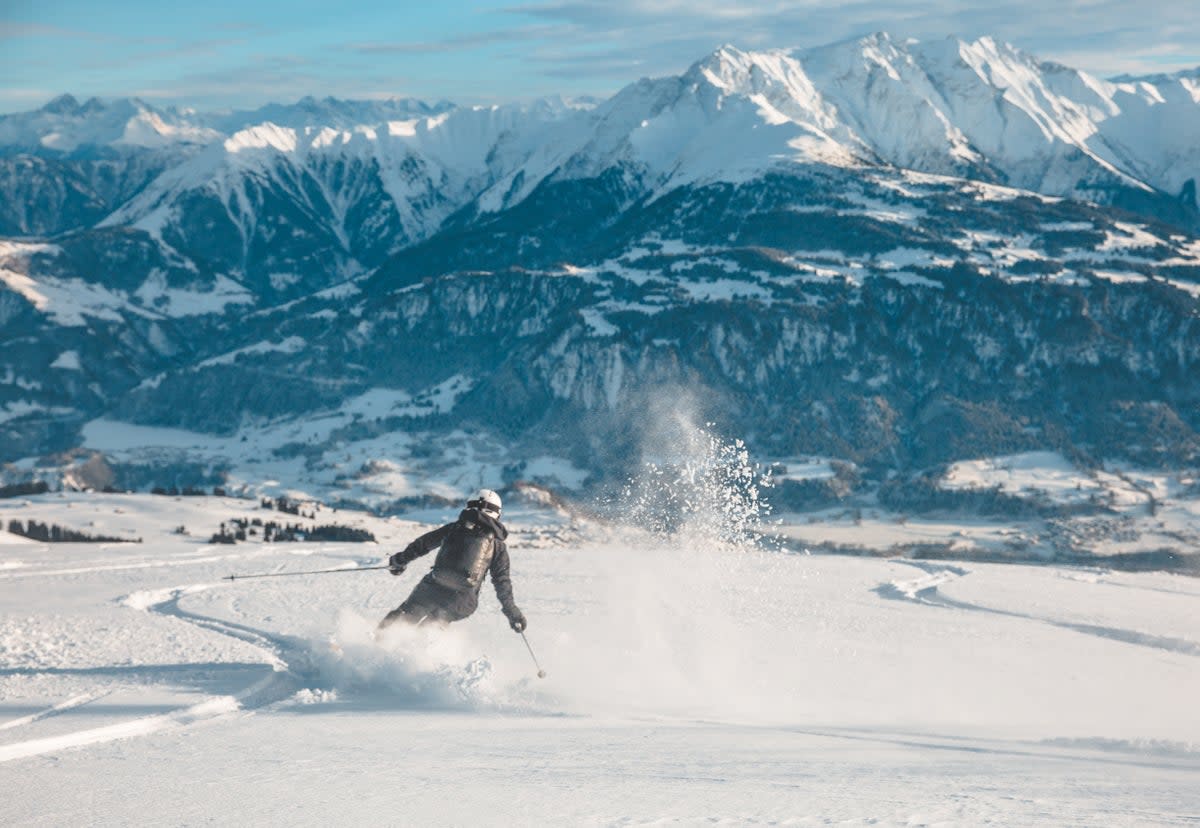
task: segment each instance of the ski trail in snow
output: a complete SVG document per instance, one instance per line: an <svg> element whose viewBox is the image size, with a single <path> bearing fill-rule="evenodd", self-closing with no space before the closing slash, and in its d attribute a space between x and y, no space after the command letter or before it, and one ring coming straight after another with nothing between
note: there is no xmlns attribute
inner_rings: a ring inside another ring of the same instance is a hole
<svg viewBox="0 0 1200 828"><path fill-rule="evenodd" d="M429 630L392 630L383 644L375 637L375 622L345 618L339 623L339 633L346 640L329 642L269 632L239 623L192 612L180 606L182 598L227 584L201 583L132 593L120 601L125 606L173 618L255 646L263 652L266 663L274 669L274 681L238 697L242 708L249 711L280 703L308 690L307 698L337 698L340 690L369 692L373 689L385 688L407 707L463 709L485 701L490 687L490 666L484 658L461 664L465 655L443 631L431 639Z"/></svg>
<svg viewBox="0 0 1200 828"><path fill-rule="evenodd" d="M265 631L240 623L188 611L179 605L184 597L228 584L203 583L136 592L122 600L123 605L176 619L252 645L264 652L264 659L275 671L275 682L239 699L244 710L254 710L280 703L308 690L305 699L339 698L339 692L368 693L386 689L393 705L398 702L407 707L461 709L489 701L491 667L484 658L463 663L467 656L443 630L431 638L431 630L392 630L383 642L375 638L375 623L358 618L341 618L338 635L344 640L320 641Z"/></svg>
<svg viewBox="0 0 1200 828"><path fill-rule="evenodd" d="M228 585L217 583L200 583L183 586L134 592L120 601L122 605L135 609L173 618L252 645L263 651L265 664L272 667L278 674L289 675L297 681L303 677L296 674L294 664L302 658L307 649L307 642L297 638L273 634L244 625L183 610L178 603L186 596Z"/></svg>
<svg viewBox="0 0 1200 828"><path fill-rule="evenodd" d="M1195 590L1179 589L1171 589L1159 586L1151 586L1139 583L1124 583L1107 579L1112 570L1100 569L1086 569L1082 568L1074 571L1057 573L1061 578L1107 587L1144 592L1151 592L1193 598L1199 595Z"/></svg>
<svg viewBox="0 0 1200 828"><path fill-rule="evenodd" d="M0 724L0 731L34 723L66 711L77 708L108 695L111 691L80 694L39 712Z"/></svg>
<svg viewBox="0 0 1200 828"><path fill-rule="evenodd" d="M294 648L287 639L270 635L258 630L184 611L177 604L182 597L221 586L221 584L201 583L177 587L133 592L119 602L129 608L175 618L257 646L265 652L264 667L272 672L232 695L213 696L193 705L163 714L137 718L130 721L49 737L0 746L0 763L62 750L178 729L240 712L249 712L289 697L303 686L302 678L289 665L286 657ZM0 730L27 724L87 703L108 693L77 696L45 711L0 725Z"/></svg>
<svg viewBox="0 0 1200 828"><path fill-rule="evenodd" d="M135 737L182 727L237 712L240 706L237 696L222 696L208 699L195 705L165 714L140 718L131 721L44 738L0 746L0 763L70 748Z"/></svg>
<svg viewBox="0 0 1200 828"><path fill-rule="evenodd" d="M947 565L933 565L913 563L912 565L924 571L925 575L915 579L893 581L876 587L875 592L882 597L895 600L904 600L934 606L944 606L944 600L938 590L941 585L969 574L969 570Z"/></svg>
<svg viewBox="0 0 1200 828"><path fill-rule="evenodd" d="M924 750L969 754L977 756L1006 756L1048 762L1062 761L1069 762L1084 760L1092 764L1105 764L1126 767L1193 769L1200 758L1200 745L1176 740L1143 739L1075 738L1051 738L1034 741L975 738L933 733L838 727L785 727L788 732L848 741L896 745Z"/></svg>
<svg viewBox="0 0 1200 828"><path fill-rule="evenodd" d="M878 586L873 590L882 598L912 602L927 606L987 613L1041 623L1119 642L1200 657L1200 643L1166 636L1161 636L1120 628L1066 621L975 604L950 598L942 594L939 589L944 584L970 574L969 570L954 566L913 561L896 561L924 571L925 575L916 579L892 581Z"/></svg>

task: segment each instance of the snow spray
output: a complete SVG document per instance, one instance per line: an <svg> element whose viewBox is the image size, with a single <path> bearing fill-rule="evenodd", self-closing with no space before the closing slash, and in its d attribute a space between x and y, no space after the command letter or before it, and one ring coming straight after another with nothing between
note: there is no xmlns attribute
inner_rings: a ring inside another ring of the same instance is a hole
<svg viewBox="0 0 1200 828"><path fill-rule="evenodd" d="M617 513L631 526L660 535L681 537L688 544L729 551L750 549L763 540L761 529L770 512L770 506L761 498L761 490L771 485L769 476L750 460L748 449L741 439L725 440L714 433L712 422L700 427L691 426L683 418L676 422L676 438L645 461L639 474L627 482L615 504Z"/></svg>
<svg viewBox="0 0 1200 828"><path fill-rule="evenodd" d="M752 627L764 614L754 594L758 581L769 576L769 556L763 552L761 528L769 511L760 494L770 479L752 463L745 443L720 437L711 425L695 426L685 412L675 410L647 430L643 444L644 464L609 504L611 514L626 525L613 530L611 538L578 556L587 603L561 622L564 630L547 656L563 706L580 713L630 713L638 715L749 715L775 706L764 700L757 686L767 679L757 668L765 649Z"/></svg>
<svg viewBox="0 0 1200 828"><path fill-rule="evenodd" d="M395 624L384 630L377 629L375 621L343 609L338 616L334 644L329 647L313 647L318 675L335 691L352 698L357 705L376 704L385 708L456 710L502 709L506 706L503 691L493 680L491 665L463 629Z"/></svg>

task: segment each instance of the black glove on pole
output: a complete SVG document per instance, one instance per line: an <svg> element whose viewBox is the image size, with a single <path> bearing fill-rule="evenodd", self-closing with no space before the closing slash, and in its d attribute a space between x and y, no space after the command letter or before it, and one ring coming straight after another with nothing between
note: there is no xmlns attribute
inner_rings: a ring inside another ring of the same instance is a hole
<svg viewBox="0 0 1200 828"><path fill-rule="evenodd" d="M513 607L505 612L511 627L515 632L523 633L527 626L526 618L518 607Z"/></svg>

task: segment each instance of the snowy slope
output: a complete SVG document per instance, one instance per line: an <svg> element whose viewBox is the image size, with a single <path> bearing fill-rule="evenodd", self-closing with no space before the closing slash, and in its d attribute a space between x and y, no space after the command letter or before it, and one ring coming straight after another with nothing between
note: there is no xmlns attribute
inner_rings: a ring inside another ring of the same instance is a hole
<svg viewBox="0 0 1200 828"><path fill-rule="evenodd" d="M138 531L142 545L63 547L0 543L0 776L5 788L0 817L8 826L80 821L98 825L221 822L463 824L917 824L1184 824L1200 807L1200 733L1190 712L1200 685L1200 590L1193 579L1163 575L962 564L924 564L696 548L588 528L572 543L540 529L536 516L513 524L515 594L530 620L529 639L549 676L539 681L521 641L508 630L486 586L478 615L444 632L399 633L373 643L368 633L376 619L402 599L416 579L372 572L225 582L224 575L373 565L424 527L339 514L378 533L380 546L251 543L220 547L168 533L181 521L194 531L255 507L238 501L76 495L0 506L0 513Z"/></svg>
<svg viewBox="0 0 1200 828"><path fill-rule="evenodd" d="M268 121L240 129L187 162L163 174L150 188L102 222L106 226L133 226L161 236L164 226L179 225L188 219L180 212L193 209L196 193L215 199L238 229L243 244L249 244L259 225L270 221L269 208L274 199L300 206L307 220L320 227L331 228L335 243L350 253L379 243L389 251L425 238L451 213L473 198L495 174L490 165L511 155L523 161L553 122L575 111L567 106L547 101L534 104L467 108L403 119L365 121L346 127L306 124L289 127ZM379 216L362 216L362 212L385 211L394 224ZM385 114L369 110L357 113L360 118Z"/></svg>
<svg viewBox="0 0 1200 828"><path fill-rule="evenodd" d="M619 163L635 166L663 189L694 182L739 181L797 162L855 166L865 163L892 165L924 172L982 178L1048 194L1105 198L1104 189L1119 186L1178 194L1186 182L1200 174L1200 155L1195 137L1200 129L1200 87L1188 76L1113 83L1058 64L1044 62L990 38L919 43L878 34L821 48L789 51L749 52L726 45L698 62L681 77L642 81L625 89L586 116L591 122L582 141L578 138L564 173L587 176ZM538 180L541 169L525 169L525 180Z"/></svg>
<svg viewBox="0 0 1200 828"><path fill-rule="evenodd" d="M640 123L640 128L723 145L724 152L671 148L653 168L660 174L677 165L676 178L735 180L748 161L755 170L790 160L850 163L853 157L926 172L997 178L1005 183L1049 194L1066 195L1087 190L1087 180L1108 180L1175 193L1200 172L1200 153L1194 139L1200 126L1200 92L1189 78L1115 85L1061 65L1046 63L987 37L974 41L902 42L881 34L817 49L754 53L726 46L692 67L678 82L682 94L663 108L665 124ZM749 138L730 159L729 134ZM754 137L755 130L778 136L778 140ZM688 114L698 107L704 116ZM653 161L647 151L638 157Z"/></svg>

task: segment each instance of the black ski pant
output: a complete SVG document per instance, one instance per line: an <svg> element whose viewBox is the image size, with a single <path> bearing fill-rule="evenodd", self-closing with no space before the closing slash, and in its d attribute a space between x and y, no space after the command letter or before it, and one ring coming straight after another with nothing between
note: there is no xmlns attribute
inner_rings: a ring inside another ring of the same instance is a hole
<svg viewBox="0 0 1200 828"><path fill-rule="evenodd" d="M397 608L386 615L379 624L380 629L398 622L417 624L422 622L433 623L443 626L467 618L476 610L478 602L477 594L472 590L455 590L434 581L431 575L427 575L417 585L407 599Z"/></svg>

